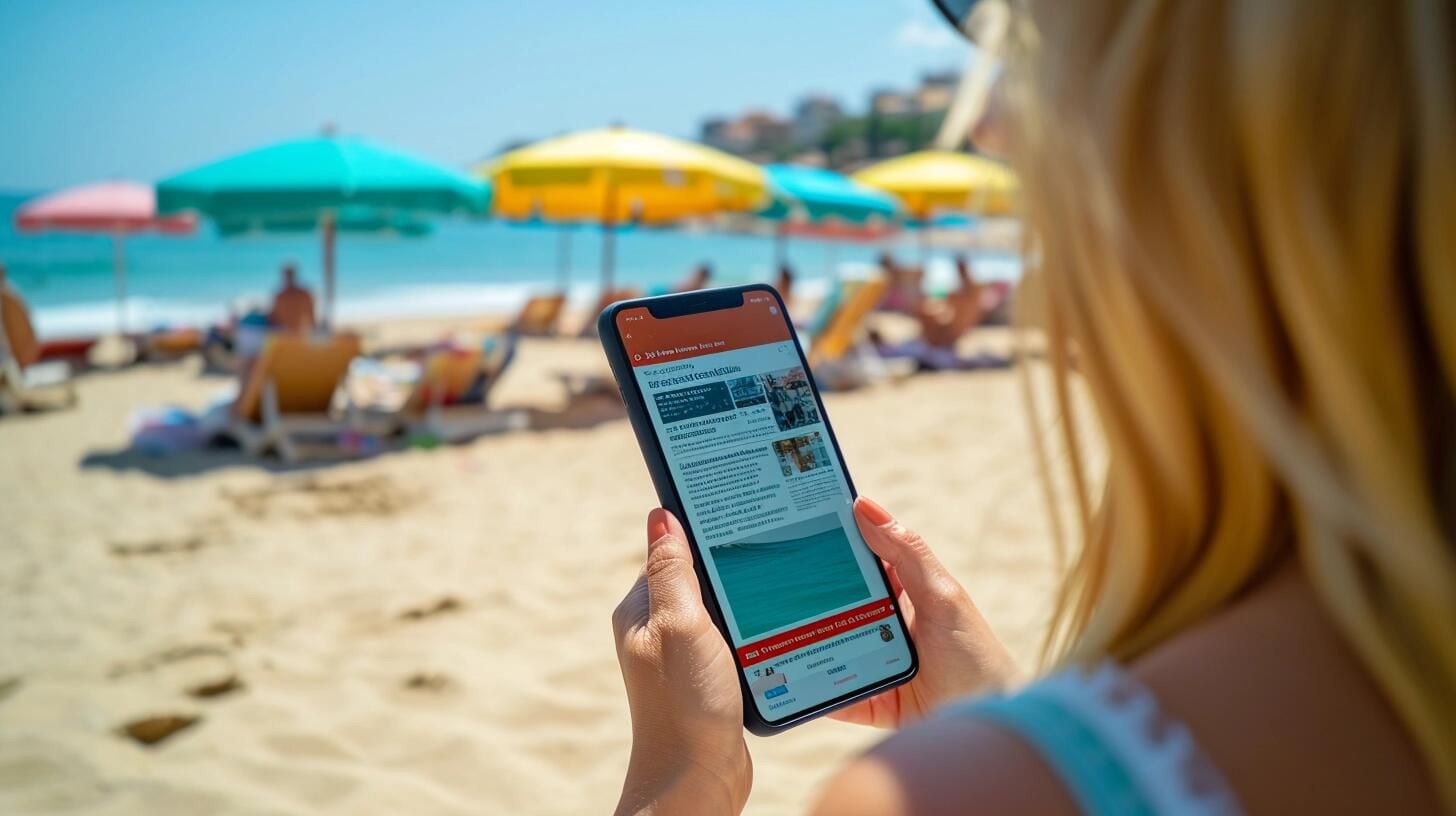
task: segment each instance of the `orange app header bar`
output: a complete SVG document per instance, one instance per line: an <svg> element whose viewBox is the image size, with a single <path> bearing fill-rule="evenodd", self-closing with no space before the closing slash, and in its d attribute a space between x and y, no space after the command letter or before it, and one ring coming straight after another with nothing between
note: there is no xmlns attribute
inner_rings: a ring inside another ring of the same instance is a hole
<svg viewBox="0 0 1456 816"><path fill-rule="evenodd" d="M792 339L786 317L771 293L747 292L742 306L669 318L655 318L646 307L627 308L616 314L616 326L632 366L652 365Z"/></svg>

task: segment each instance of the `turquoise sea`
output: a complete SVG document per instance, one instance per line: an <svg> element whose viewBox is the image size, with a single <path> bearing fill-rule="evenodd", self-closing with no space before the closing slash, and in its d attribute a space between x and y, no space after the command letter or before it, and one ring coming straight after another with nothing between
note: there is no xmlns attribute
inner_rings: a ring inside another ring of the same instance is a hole
<svg viewBox="0 0 1456 816"><path fill-rule="evenodd" d="M869 591L843 529L836 527L803 537L780 541L722 545L709 548L728 599L741 636L747 638L805 620L869 597Z"/></svg>
<svg viewBox="0 0 1456 816"><path fill-rule="evenodd" d="M560 274L561 233L556 229L442 218L427 237L340 235L338 247L338 313L341 321L501 312L513 310L529 294L554 287ZM278 266L287 259L298 263L304 283L319 288L320 246L316 235L292 235L220 239L206 223L194 237L134 236L127 241L127 316L130 329L213 322L223 316L230 301L264 299L276 285ZM115 322L111 240L107 237L69 233L18 235L13 227L13 211L32 194L0 193L0 253L13 283L31 304L42 336L60 336L108 330ZM699 261L712 262L718 285L770 279L774 260L773 242L769 237L699 231L638 229L620 232L617 241L617 281L644 287L673 283ZM904 235L880 244L832 243L797 238L788 242L788 254L807 295L822 292L832 270L851 275L866 272L883 245L908 262L921 253L913 238ZM595 300L602 242L600 230L580 227L568 233L569 283L574 302L585 304ZM1017 278L1020 262L1009 254L976 255L977 274L989 279ZM951 281L950 255L932 253L929 265L931 287Z"/></svg>

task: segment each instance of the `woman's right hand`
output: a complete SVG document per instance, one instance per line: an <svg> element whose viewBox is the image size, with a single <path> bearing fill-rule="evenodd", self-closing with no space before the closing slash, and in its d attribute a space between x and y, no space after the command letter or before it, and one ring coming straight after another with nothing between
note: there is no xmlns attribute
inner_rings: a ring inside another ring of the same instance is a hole
<svg viewBox="0 0 1456 816"><path fill-rule="evenodd" d="M891 586L906 621L919 658L919 672L912 681L832 714L833 719L893 729L916 721L944 702L978 691L1004 688L1015 682L1018 673L1014 662L975 606L964 588L952 577L919 535L905 528L877 503L862 497L855 501L854 511L858 526L869 546L885 563Z"/></svg>

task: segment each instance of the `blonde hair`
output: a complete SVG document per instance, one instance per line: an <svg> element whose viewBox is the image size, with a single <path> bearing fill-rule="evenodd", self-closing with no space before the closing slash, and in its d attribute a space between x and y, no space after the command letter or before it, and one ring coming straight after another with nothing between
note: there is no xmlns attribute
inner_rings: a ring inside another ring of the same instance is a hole
<svg viewBox="0 0 1456 816"><path fill-rule="evenodd" d="M1325 608L1403 718L1451 806L1456 806L1456 314L1456 20L1448 0L1294 2L1134 0L1022 0L1006 41L1012 154L1033 239L1027 283L1043 320L1085 543L1065 579L1052 643L1068 659L1138 655L1224 606L1289 555L1297 558ZM1090 496L1067 375L1074 367L1090 391L1109 457L1099 500Z"/></svg>

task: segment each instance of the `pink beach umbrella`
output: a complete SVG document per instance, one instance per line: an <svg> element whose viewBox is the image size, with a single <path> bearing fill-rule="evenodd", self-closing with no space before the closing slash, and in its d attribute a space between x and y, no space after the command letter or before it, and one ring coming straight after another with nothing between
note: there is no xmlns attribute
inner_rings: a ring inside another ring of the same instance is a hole
<svg viewBox="0 0 1456 816"><path fill-rule="evenodd" d="M140 232L157 232L167 234L189 234L196 231L196 217L190 214L157 216L155 190L151 185L128 181L107 181L67 188L28 201L15 212L15 225L20 232L67 231L110 234L113 241L113 263L116 289L118 333L125 333L125 239L127 235Z"/></svg>

